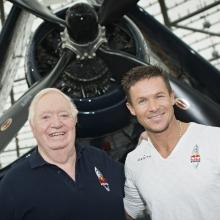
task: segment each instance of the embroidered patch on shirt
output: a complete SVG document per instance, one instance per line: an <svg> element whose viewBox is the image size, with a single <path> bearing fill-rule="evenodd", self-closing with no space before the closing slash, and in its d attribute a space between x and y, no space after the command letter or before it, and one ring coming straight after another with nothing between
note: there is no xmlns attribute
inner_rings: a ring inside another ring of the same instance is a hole
<svg viewBox="0 0 220 220"><path fill-rule="evenodd" d="M190 159L193 166L196 168L199 166L200 160L199 148L196 144L193 149L192 154Z"/></svg>
<svg viewBox="0 0 220 220"><path fill-rule="evenodd" d="M110 191L110 187L108 183L103 175L100 170L99 170L95 167L94 167L96 175L97 175L98 179L99 182L101 186L102 186L109 192Z"/></svg>

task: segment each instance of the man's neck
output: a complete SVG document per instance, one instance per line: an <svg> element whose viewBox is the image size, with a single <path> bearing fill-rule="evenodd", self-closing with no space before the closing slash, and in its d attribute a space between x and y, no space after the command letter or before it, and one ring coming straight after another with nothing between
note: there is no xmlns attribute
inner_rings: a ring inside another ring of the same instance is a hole
<svg viewBox="0 0 220 220"><path fill-rule="evenodd" d="M175 119L169 126L165 131L159 133L149 132L149 137L152 143L156 149L161 155L162 157L167 158L173 150L179 141L183 134L183 123Z"/></svg>

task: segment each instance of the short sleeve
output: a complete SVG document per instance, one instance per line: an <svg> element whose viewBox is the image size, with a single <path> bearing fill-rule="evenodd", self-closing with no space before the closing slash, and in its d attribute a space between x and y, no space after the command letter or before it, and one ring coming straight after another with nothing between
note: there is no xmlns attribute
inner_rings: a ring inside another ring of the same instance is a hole
<svg viewBox="0 0 220 220"><path fill-rule="evenodd" d="M125 179L126 177L124 189L125 193L124 202L124 206L126 211L131 217L135 219L136 218L139 216L143 215L144 209L145 211L145 205L143 201L135 184L135 179L133 178L133 174L131 170L128 165L129 162L126 159L125 166Z"/></svg>

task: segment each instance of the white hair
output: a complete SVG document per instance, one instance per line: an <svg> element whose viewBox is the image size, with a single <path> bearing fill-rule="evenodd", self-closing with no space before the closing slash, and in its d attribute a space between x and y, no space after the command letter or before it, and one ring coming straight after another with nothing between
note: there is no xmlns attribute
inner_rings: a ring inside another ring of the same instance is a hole
<svg viewBox="0 0 220 220"><path fill-rule="evenodd" d="M70 105L73 118L74 117L76 117L78 113L78 111L75 105L70 98L61 91L59 89L53 88L47 88L40 91L40 92L36 94L31 103L29 107L28 121L29 120L32 124L35 113L36 107L36 106L40 100L42 98L47 94L51 93L55 93L60 94Z"/></svg>

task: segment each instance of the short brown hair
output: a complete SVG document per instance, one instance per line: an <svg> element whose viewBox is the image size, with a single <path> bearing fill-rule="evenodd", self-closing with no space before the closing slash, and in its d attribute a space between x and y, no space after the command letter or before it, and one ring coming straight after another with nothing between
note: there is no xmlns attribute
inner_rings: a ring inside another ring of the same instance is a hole
<svg viewBox="0 0 220 220"><path fill-rule="evenodd" d="M163 80L168 90L169 94L173 93L172 92L172 89L168 78L167 75L168 75L164 70L157 66L153 65L148 65L150 66L138 66L133 68L126 73L121 82L123 89L127 97L128 102L131 102L129 90L130 90L131 86L135 85L137 82L146 78L151 79L149 78L157 77L161 77Z"/></svg>

